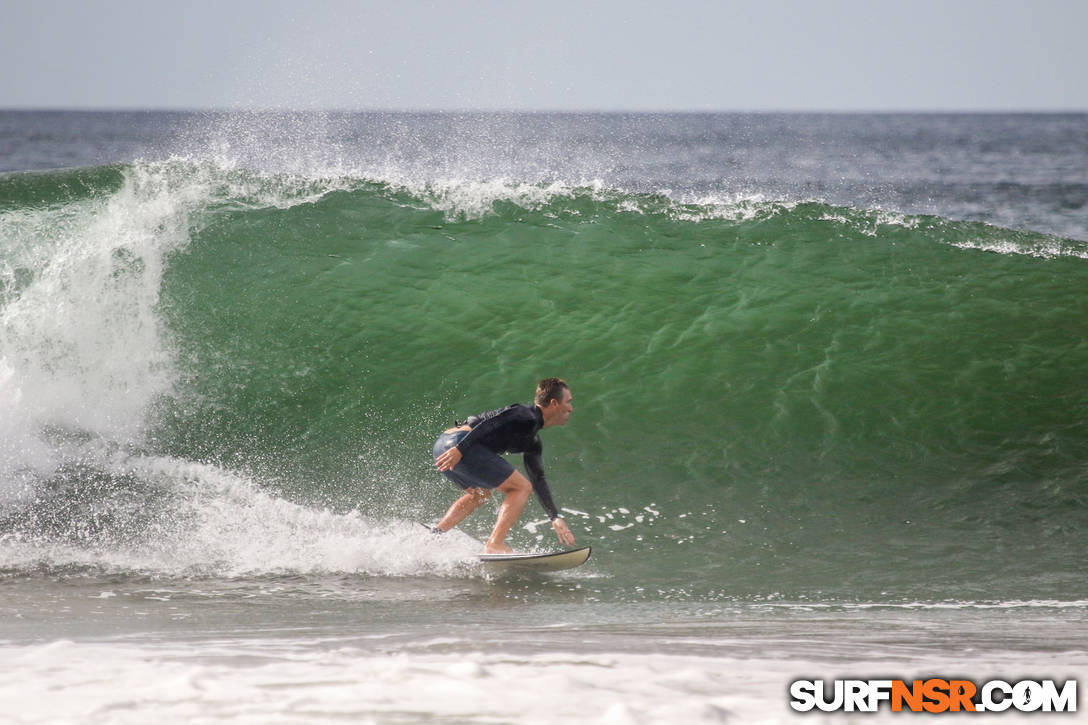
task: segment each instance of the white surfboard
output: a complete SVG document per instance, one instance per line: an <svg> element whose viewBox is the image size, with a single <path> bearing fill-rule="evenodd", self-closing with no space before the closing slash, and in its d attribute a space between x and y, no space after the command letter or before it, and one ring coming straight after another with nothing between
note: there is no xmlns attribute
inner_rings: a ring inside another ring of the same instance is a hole
<svg viewBox="0 0 1088 725"><path fill-rule="evenodd" d="M540 553L486 554L479 554L477 558L490 569L515 571L552 572L573 568L583 564L589 559L592 547L587 546L560 552Z"/></svg>

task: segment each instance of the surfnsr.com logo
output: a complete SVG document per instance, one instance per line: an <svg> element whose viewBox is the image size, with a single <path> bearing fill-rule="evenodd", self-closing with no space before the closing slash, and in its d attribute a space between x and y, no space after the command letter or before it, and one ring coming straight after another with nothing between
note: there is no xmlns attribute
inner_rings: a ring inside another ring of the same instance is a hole
<svg viewBox="0 0 1088 725"><path fill-rule="evenodd" d="M1024 680L1012 683L997 679L978 684L969 680L931 678L924 680L879 679L863 680L843 679L831 681L817 680L796 680L790 684L790 707L799 712L819 711L876 712L885 704L894 712L944 713L949 712L1002 712L1010 710L1022 712L1077 712L1077 680L1068 680L1061 684L1053 680Z"/></svg>

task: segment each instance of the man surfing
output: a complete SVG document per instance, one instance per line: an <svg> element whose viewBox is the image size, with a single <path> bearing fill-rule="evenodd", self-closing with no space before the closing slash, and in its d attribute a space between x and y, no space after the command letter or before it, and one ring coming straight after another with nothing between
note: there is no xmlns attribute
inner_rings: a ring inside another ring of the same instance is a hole
<svg viewBox="0 0 1088 725"><path fill-rule="evenodd" d="M562 544L573 545L575 540L553 501L542 467L542 446L538 432L545 428L564 425L572 413L572 395L566 383L558 378L548 378L539 382L533 406L516 404L470 417L464 424L445 430L435 443L433 453L437 469L465 491L436 525L435 530L442 533L454 527L486 501L494 489L503 492L505 496L492 533L485 546L485 553L513 553L504 541L528 500L530 491L534 491L551 520L553 528ZM503 453L522 453L528 479L502 457Z"/></svg>

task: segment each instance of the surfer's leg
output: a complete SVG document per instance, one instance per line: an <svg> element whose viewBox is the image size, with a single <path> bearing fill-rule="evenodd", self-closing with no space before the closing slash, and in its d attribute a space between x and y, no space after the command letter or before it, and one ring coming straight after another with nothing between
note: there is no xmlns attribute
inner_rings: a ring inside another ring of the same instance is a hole
<svg viewBox="0 0 1088 725"><path fill-rule="evenodd" d="M510 553L510 549L505 543L506 537L523 510L532 490L531 484L527 478L516 470L497 488L504 493L504 501L500 508L494 529L485 547L485 553Z"/></svg>
<svg viewBox="0 0 1088 725"><path fill-rule="evenodd" d="M464 494L454 502L440 521L435 525L442 531L447 531L456 526L490 497L492 490L478 487L466 489Z"/></svg>

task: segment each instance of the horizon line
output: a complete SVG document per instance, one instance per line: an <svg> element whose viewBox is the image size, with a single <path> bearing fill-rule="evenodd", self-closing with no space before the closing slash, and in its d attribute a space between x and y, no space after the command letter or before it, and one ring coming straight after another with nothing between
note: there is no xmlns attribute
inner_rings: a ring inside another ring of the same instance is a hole
<svg viewBox="0 0 1088 725"><path fill-rule="evenodd" d="M595 108L556 109L552 108L423 108L401 107L345 108L344 107L308 108L268 106L238 107L214 106L132 106L0 105L0 112L175 113L310 113L365 114L469 115L476 114L533 115L829 115L1065 115L1088 114L1088 108L889 108L754 108L750 109L618 108L613 109Z"/></svg>

